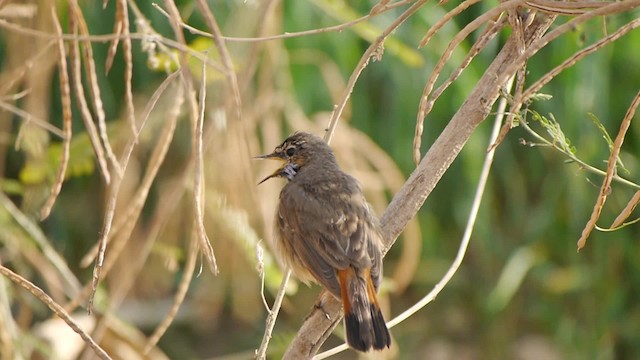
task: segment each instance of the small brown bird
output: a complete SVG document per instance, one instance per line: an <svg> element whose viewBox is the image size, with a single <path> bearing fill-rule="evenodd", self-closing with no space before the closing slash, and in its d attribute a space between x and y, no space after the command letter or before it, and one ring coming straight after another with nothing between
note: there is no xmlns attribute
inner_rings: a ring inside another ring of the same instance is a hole
<svg viewBox="0 0 640 360"><path fill-rule="evenodd" d="M390 346L391 339L378 303L376 295L382 276L382 237L379 224L364 196L358 181L341 170L331 149L320 137L305 132L297 132L289 137L271 153L257 158L282 160L283 166L259 183L274 177L284 177L289 180L280 193L280 199L275 219L276 250L297 277L304 281L315 280L337 298L342 300L347 341L350 346L358 351L380 350Z"/></svg>

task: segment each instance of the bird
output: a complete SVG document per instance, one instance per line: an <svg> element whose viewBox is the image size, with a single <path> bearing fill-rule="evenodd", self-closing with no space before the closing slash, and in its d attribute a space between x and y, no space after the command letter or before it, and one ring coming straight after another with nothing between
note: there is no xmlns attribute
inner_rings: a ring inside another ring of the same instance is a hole
<svg viewBox="0 0 640 360"><path fill-rule="evenodd" d="M377 293L382 277L382 257L383 237L378 219L366 200L359 182L352 176L342 171L331 148L321 137L305 132L295 132L269 154L257 156L258 159L273 159L281 161L282 166L262 180L260 184L272 178L284 178L288 181L281 190L274 221L275 252L300 280L308 284L314 280L342 302L346 338L348 345L357 351L382 350L391 346L391 337L377 299Z"/></svg>

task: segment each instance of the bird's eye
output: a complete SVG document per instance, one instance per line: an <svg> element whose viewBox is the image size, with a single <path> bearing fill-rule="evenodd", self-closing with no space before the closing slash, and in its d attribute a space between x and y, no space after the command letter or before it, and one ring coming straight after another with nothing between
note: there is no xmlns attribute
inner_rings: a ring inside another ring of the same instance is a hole
<svg viewBox="0 0 640 360"><path fill-rule="evenodd" d="M286 150L285 152L288 157L289 157L293 156L295 152L295 148L293 147L291 147L287 149Z"/></svg>

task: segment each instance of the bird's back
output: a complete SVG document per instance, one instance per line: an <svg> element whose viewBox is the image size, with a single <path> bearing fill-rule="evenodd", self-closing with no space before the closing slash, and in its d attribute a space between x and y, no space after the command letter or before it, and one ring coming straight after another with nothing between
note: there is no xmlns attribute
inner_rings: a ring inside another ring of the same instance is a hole
<svg viewBox="0 0 640 360"><path fill-rule="evenodd" d="M276 233L279 240L280 252L299 278L306 281L314 279L330 290L334 295L339 296L340 292L335 270L350 267L359 268L372 268L371 275L377 288L380 280L381 264L380 248L381 236L377 221L364 197L358 182L351 176L339 170L331 170L315 176L310 172L301 172L281 190L279 207L276 217Z"/></svg>

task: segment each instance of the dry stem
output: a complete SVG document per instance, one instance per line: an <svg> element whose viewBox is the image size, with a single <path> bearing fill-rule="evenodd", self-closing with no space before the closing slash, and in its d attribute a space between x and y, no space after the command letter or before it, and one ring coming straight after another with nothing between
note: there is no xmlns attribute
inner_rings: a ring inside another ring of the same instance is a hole
<svg viewBox="0 0 640 360"><path fill-rule="evenodd" d="M599 195L590 218L582 232L582 233L577 243L577 250L580 251L585 245L587 239L594 228L602 210L602 208L611 190L610 185L616 170L617 159L624 141L626 133L635 114L637 108L640 104L640 90L634 98L620 126L620 129L614 142L608 162L607 172L602 184Z"/></svg>
<svg viewBox="0 0 640 360"><path fill-rule="evenodd" d="M18 285L22 287L38 298L41 302L51 309L55 314L67 323L72 330L80 335L80 336L95 353L100 359L109 360L112 358L91 338L92 337L79 327L79 326L64 309L62 306L57 303L41 289L26 279L7 268L1 265L0 266L0 273Z"/></svg>

